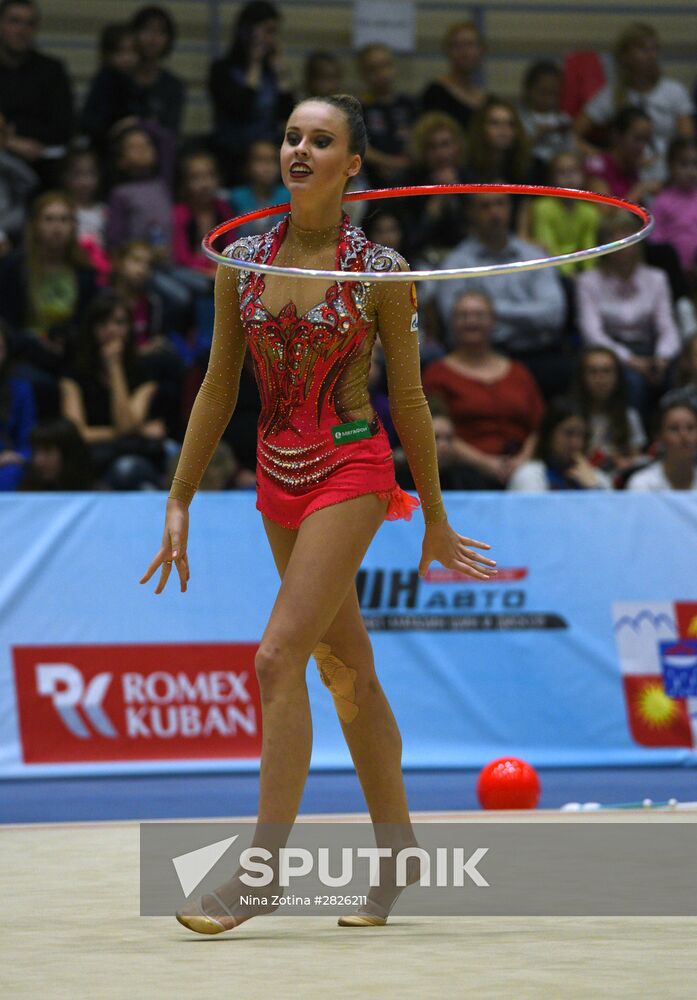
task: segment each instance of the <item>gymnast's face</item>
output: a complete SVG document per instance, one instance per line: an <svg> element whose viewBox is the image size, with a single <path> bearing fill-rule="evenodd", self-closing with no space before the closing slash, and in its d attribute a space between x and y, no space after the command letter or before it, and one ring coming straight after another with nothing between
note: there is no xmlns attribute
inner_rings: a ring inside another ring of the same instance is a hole
<svg viewBox="0 0 697 1000"><path fill-rule="evenodd" d="M280 156L282 181L293 196L316 195L320 192L324 195L334 192L340 198L348 179L358 173L361 165L360 155L350 153L348 125L341 110L323 102L308 100L296 107L288 120Z"/></svg>

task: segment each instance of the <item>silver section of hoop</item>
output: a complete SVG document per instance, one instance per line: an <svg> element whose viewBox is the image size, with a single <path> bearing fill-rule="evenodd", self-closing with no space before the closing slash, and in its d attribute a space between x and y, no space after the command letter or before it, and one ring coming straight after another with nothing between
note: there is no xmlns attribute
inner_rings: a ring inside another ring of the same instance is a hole
<svg viewBox="0 0 697 1000"><path fill-rule="evenodd" d="M318 270L258 263L226 256L225 251L219 253L203 246L204 253L216 263L236 269L269 274L290 275L308 278L322 278L337 281L386 282L409 282L423 280L445 280L481 276L488 276L528 271L583 261L618 251L635 244L646 238L654 228L655 221L651 215L649 221L637 232L607 244L555 256L522 261L457 269L384 272L374 271L369 272L351 271Z"/></svg>

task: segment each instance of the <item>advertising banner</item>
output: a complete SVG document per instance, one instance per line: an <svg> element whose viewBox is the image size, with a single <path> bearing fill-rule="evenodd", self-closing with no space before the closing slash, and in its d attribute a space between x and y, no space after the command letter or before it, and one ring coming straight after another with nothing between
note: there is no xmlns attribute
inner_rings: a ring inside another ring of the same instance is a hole
<svg viewBox="0 0 697 1000"><path fill-rule="evenodd" d="M492 581L475 582L434 562L423 579L417 573L424 527L418 510L411 522L386 522L371 543L355 582L378 673L401 730L405 768L477 767L508 752L539 766L697 765L697 498L689 493L528 495L446 493L449 521L459 533L489 541L500 572ZM0 777L199 770L257 770L263 721L254 658L278 592L279 579L252 492L200 493L192 503L189 548L191 579L184 594L174 571L164 592L155 596L156 577L144 586L137 582L160 545L165 495L146 492L135 494L12 494L0 497L0 536L4 555L0 587ZM353 767L332 700L311 657L306 674L313 717L313 769Z"/></svg>

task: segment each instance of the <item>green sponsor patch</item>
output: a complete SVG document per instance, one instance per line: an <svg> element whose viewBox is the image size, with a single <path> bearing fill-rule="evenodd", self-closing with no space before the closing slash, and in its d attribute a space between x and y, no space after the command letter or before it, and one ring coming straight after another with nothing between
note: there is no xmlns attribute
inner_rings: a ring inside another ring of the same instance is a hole
<svg viewBox="0 0 697 1000"><path fill-rule="evenodd" d="M367 420L358 420L335 426L331 428L332 433L335 444L340 445L364 438L371 437L371 432Z"/></svg>

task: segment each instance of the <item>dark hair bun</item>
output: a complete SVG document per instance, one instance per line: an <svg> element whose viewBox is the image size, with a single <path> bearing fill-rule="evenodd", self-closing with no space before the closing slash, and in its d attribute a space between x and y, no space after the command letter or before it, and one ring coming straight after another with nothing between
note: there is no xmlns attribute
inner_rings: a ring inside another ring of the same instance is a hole
<svg viewBox="0 0 697 1000"><path fill-rule="evenodd" d="M349 137L349 146L350 152L364 158L367 144L367 132L361 103L355 96L348 94L337 94L324 97L312 97L300 103L314 102L327 104L340 110L346 120Z"/></svg>

